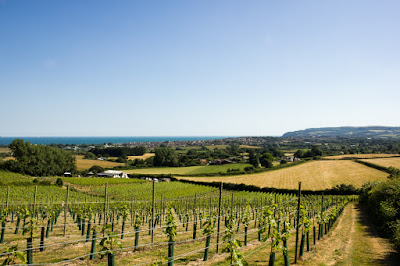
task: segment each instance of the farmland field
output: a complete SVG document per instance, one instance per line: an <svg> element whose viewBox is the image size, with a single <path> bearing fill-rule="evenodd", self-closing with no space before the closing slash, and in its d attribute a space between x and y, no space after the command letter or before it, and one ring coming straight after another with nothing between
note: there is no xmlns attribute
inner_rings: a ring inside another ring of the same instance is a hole
<svg viewBox="0 0 400 266"><path fill-rule="evenodd" d="M104 168L112 168L118 166L124 166L124 164L123 163L119 163L107 161L95 160L83 159L83 157L82 155L78 155L77 157L76 155L76 161L77 169L79 170L83 170L88 169L95 165L100 166Z"/></svg>
<svg viewBox="0 0 400 266"><path fill-rule="evenodd" d="M393 157L391 158L384 158L366 159L360 161L362 161L375 164L380 166L387 167L391 167L400 168L400 157Z"/></svg>
<svg viewBox="0 0 400 266"><path fill-rule="evenodd" d="M11 150L9 148L5 147L0 147L0 153L9 153Z"/></svg>
<svg viewBox="0 0 400 266"><path fill-rule="evenodd" d="M140 156L128 156L128 160L133 160L138 159L145 160L149 158L150 157L152 157L156 155L153 153L146 153Z"/></svg>
<svg viewBox="0 0 400 266"><path fill-rule="evenodd" d="M314 161L295 166L273 171L256 174L250 174L234 176L216 177L179 177L179 179L186 179L207 182L211 182L215 181L222 182L252 185L263 187L270 187L286 189L296 189L298 182L302 182L303 189L308 190L319 190L328 189L340 184L351 184L357 187L361 187L366 181L381 180L385 180L389 174L352 161L333 161Z"/></svg>
<svg viewBox="0 0 400 266"><path fill-rule="evenodd" d="M327 156L324 157L324 159L330 159L335 160L352 158L357 159L361 159L380 158L385 158L390 157L399 156L399 154L345 154L345 155Z"/></svg>
<svg viewBox="0 0 400 266"><path fill-rule="evenodd" d="M238 169L243 172L245 167L252 166L249 164L243 164L239 163L237 164L216 165L206 166L200 166L180 167L176 167L154 168L149 168L129 170L123 171L129 174L166 174L185 175L208 174L216 174L220 172L225 173L230 169Z"/></svg>
<svg viewBox="0 0 400 266"><path fill-rule="evenodd" d="M1 160L5 161L10 160L15 160L15 158L13 157L5 157Z"/></svg>

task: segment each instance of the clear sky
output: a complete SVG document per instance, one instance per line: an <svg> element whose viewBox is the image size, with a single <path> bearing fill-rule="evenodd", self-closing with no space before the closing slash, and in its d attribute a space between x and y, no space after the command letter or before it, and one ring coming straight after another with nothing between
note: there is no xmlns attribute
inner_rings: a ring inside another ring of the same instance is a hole
<svg viewBox="0 0 400 266"><path fill-rule="evenodd" d="M0 136L165 136L174 135L251 136L280 135L286 132L313 127L385 125L400 126L400 1L372 0L298 1L256 1L188 0L132 1L68 0L62 1L0 0Z"/></svg>

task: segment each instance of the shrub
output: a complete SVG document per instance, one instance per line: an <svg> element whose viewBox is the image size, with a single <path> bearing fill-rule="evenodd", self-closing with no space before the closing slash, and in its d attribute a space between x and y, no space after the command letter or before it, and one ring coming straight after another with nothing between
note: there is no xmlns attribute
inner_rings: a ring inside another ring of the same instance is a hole
<svg viewBox="0 0 400 266"><path fill-rule="evenodd" d="M364 184L361 190L361 195L360 199L363 204L366 205L374 222L378 227L379 231L393 240L398 247L400 247L400 179L394 179L386 182L382 182L368 183Z"/></svg>
<svg viewBox="0 0 400 266"><path fill-rule="evenodd" d="M254 166L247 166L249 167L245 167L244 170L246 172L252 172L256 169L255 168Z"/></svg>
<svg viewBox="0 0 400 266"><path fill-rule="evenodd" d="M56 182L56 186L57 185L61 187L63 186L63 182L62 178L57 178Z"/></svg>

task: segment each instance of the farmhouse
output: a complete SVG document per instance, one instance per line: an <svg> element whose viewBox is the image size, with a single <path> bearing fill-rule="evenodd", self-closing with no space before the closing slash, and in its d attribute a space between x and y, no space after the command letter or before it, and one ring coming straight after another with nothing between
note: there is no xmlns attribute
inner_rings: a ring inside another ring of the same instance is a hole
<svg viewBox="0 0 400 266"><path fill-rule="evenodd" d="M100 173L96 174L100 177L115 178L128 178L128 175L125 173L121 171L111 170L107 170L102 173Z"/></svg>

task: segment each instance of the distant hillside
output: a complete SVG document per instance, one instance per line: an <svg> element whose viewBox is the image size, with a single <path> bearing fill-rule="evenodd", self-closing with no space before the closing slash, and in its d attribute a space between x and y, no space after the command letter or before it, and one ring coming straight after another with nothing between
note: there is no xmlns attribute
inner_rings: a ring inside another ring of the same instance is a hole
<svg viewBox="0 0 400 266"><path fill-rule="evenodd" d="M291 132L288 132L283 135L283 137L354 137L387 138L400 138L400 127L395 127L373 126L366 127L337 127L317 128L313 128Z"/></svg>

